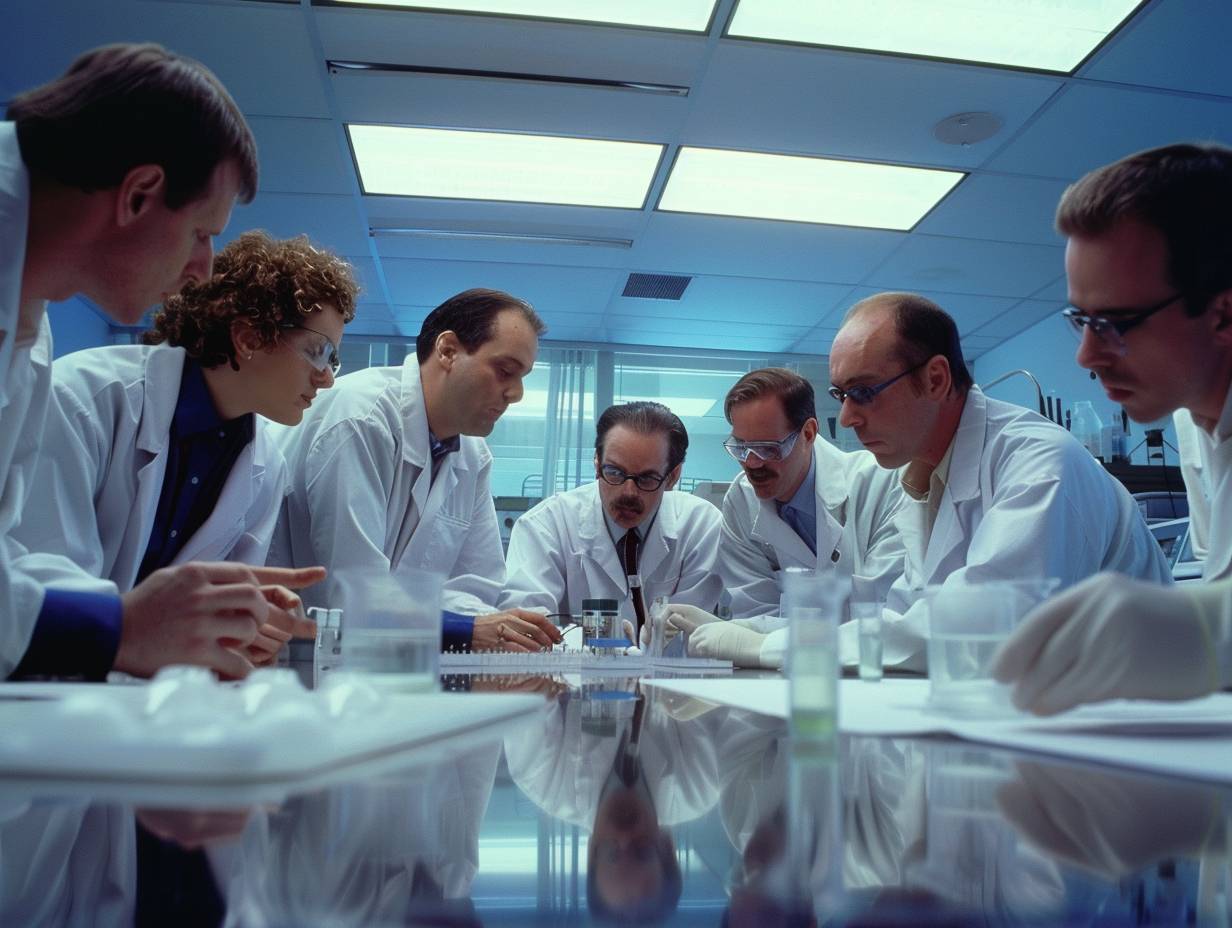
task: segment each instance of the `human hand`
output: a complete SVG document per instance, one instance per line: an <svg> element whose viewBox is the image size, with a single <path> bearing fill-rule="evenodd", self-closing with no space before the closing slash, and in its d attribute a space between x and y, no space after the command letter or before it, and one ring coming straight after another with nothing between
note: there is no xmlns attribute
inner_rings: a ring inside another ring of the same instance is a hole
<svg viewBox="0 0 1232 928"><path fill-rule="evenodd" d="M718 623L720 619L706 611L695 606L687 604L669 604L664 609L663 613L665 621L665 642L682 631L692 634L696 629L705 624Z"/></svg>
<svg viewBox="0 0 1232 928"><path fill-rule="evenodd" d="M688 641L688 656L728 660L737 666L759 668L763 666L760 659L761 647L767 635L729 622L715 621L698 626L690 634Z"/></svg>
<svg viewBox="0 0 1232 928"><path fill-rule="evenodd" d="M246 656L256 666L265 666L273 663L282 647L293 638L315 639L317 628L315 623L307 618L300 597L285 587L277 585L267 585L260 588L270 607L266 622L258 630L256 637L247 647Z"/></svg>
<svg viewBox="0 0 1232 928"><path fill-rule="evenodd" d="M993 657L992 673L996 680L1013 685L1012 698L1016 707L1041 715L1055 714L1081 704L1117 698L1180 700L1202 696L1217 688L1218 677L1211 635L1191 598L1182 590L1136 581L1117 574L1103 573L1084 581L1035 608Z"/></svg>
<svg viewBox="0 0 1232 928"><path fill-rule="evenodd" d="M252 670L252 663L238 651L254 642L261 627L268 622L272 606L259 588L264 584L276 584L295 589L320 581L326 573L323 568L290 569L249 567L243 564L223 562L194 562L158 569L121 598L123 613L120 641L113 667L117 670L146 678L162 667L172 664L203 665L228 678L243 678Z"/></svg>
<svg viewBox="0 0 1232 928"><path fill-rule="evenodd" d="M475 617L471 645L473 651L497 651L534 652L551 647L562 640L561 632L541 613L520 609L510 609L505 611Z"/></svg>
<svg viewBox="0 0 1232 928"><path fill-rule="evenodd" d="M567 684L550 675L535 674L505 675L477 675L471 679L471 692L496 692L543 693L549 700L568 688Z"/></svg>
<svg viewBox="0 0 1232 928"><path fill-rule="evenodd" d="M1028 841L1048 854L1113 879L1141 870L1159 859L1199 853L1221 819L1222 802L1216 789L1196 783L1160 779L1139 774L1105 772L1059 765L1022 761L1016 763L1017 779L1001 786L996 799L1007 819Z"/></svg>

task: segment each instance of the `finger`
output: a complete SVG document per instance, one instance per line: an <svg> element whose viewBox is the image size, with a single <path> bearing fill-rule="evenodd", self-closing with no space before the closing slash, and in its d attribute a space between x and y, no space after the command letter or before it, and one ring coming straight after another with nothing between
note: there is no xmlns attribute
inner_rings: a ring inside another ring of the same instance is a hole
<svg viewBox="0 0 1232 928"><path fill-rule="evenodd" d="M991 673L998 682L1007 683L1017 680L1032 669L1037 662L1040 654L1050 638L1066 623L1077 605L1072 596L1066 594L1052 599L1031 611L1010 637L994 656Z"/></svg>
<svg viewBox="0 0 1232 928"><path fill-rule="evenodd" d="M1083 675L1089 673L1083 661L1084 650L1083 631L1079 622L1070 622L1059 627L1043 645L1031 671L1021 679L1012 696L1015 705L1039 715L1052 715L1077 705L1073 683L1077 680L1081 689ZM1088 685L1099 681L1087 680Z"/></svg>
<svg viewBox="0 0 1232 928"><path fill-rule="evenodd" d="M499 641L500 648L505 651L512 652L534 652L539 650L539 646L533 646L528 638L523 638L520 640L516 634L510 634L507 632L506 636Z"/></svg>
<svg viewBox="0 0 1232 928"><path fill-rule="evenodd" d="M317 628L316 623L293 611L286 611L277 607L270 607L265 625L274 628L286 635L288 640L292 637L307 639L315 639Z"/></svg>
<svg viewBox="0 0 1232 928"><path fill-rule="evenodd" d="M256 666L264 666L274 662L281 647L280 643L273 639L258 636L244 651L246 657Z"/></svg>
<svg viewBox="0 0 1232 928"><path fill-rule="evenodd" d="M198 615L205 614L243 614L251 616L260 624L264 624L270 611L268 603L257 587L240 583L226 585L214 585L201 589L192 597L191 612Z"/></svg>
<svg viewBox="0 0 1232 928"><path fill-rule="evenodd" d="M327 572L323 566L299 568L263 567L251 568L257 583L263 585L278 585L291 589L298 589L312 585L325 579Z"/></svg>
<svg viewBox="0 0 1232 928"><path fill-rule="evenodd" d="M687 632L692 632L693 628L692 624L679 613L670 613L667 618L666 627L674 630L674 633Z"/></svg>
<svg viewBox="0 0 1232 928"><path fill-rule="evenodd" d="M197 633L203 638L216 641L225 640L240 646L248 645L257 637L262 625L250 616L244 615L214 615L199 619L188 619L187 621L194 622Z"/></svg>
<svg viewBox="0 0 1232 928"><path fill-rule="evenodd" d="M550 648L553 642L543 629L532 623L516 617L511 617L505 623L507 631L505 636L507 641L511 636L511 631L515 640L520 636L534 641L541 647Z"/></svg>
<svg viewBox="0 0 1232 928"><path fill-rule="evenodd" d="M559 630L547 617L540 613L521 609L512 609L507 612L518 618L530 623L543 630L552 641L559 642L562 638Z"/></svg>
<svg viewBox="0 0 1232 928"><path fill-rule="evenodd" d="M218 672L224 679L245 679L254 668L252 664L247 658L233 650L217 645L207 666Z"/></svg>
<svg viewBox="0 0 1232 928"><path fill-rule="evenodd" d="M632 622L627 619L622 619L621 622L622 631L626 639L635 643L638 639ZM649 626L645 626L643 630L644 633Z"/></svg>
<svg viewBox="0 0 1232 928"><path fill-rule="evenodd" d="M279 647L291 640L292 636L289 632L272 623L267 623L261 626L254 640L254 644L260 639L264 638L274 642Z"/></svg>

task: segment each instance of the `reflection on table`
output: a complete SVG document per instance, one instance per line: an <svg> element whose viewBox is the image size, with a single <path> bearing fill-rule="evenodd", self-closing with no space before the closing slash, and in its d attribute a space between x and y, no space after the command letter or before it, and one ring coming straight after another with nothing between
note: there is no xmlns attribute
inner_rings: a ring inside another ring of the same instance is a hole
<svg viewBox="0 0 1232 928"><path fill-rule="evenodd" d="M260 925L481 925L666 924L746 925L1037 924L1229 924L1232 883L1228 838L1232 799L1225 788L1005 752L946 739L842 738L830 758L800 752L782 722L646 688L633 678L468 680L468 688L543 693L545 711L532 727L430 764L415 763L259 805L219 797L213 808L177 808L145 787L60 786L0 781L0 925L155 924Z"/></svg>

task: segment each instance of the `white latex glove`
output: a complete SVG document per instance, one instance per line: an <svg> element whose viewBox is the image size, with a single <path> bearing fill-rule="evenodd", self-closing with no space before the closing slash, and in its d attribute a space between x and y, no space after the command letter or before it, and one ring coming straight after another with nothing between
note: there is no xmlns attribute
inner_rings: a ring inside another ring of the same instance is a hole
<svg viewBox="0 0 1232 928"><path fill-rule="evenodd" d="M767 635L729 622L713 621L696 627L690 633L688 644L688 656L729 660L736 666L761 668L761 647Z"/></svg>
<svg viewBox="0 0 1232 928"><path fill-rule="evenodd" d="M1081 704L1117 698L1180 700L1206 695L1220 686L1219 660L1215 646L1220 637L1188 591L1140 582L1113 573L1094 576L1035 608L993 657L992 674L1000 682L1013 684L1013 704L1039 715L1052 715ZM1222 585L1222 601L1232 595L1232 586ZM1199 587L1194 592L1211 595Z"/></svg>
<svg viewBox="0 0 1232 928"><path fill-rule="evenodd" d="M641 648L634 644L626 649L626 653L640 655L644 649L648 647L649 638L647 632L649 627L649 623L643 626L642 635ZM622 619L621 622L623 635L629 642L636 642L636 635L633 622L628 619Z"/></svg>
<svg viewBox="0 0 1232 928"><path fill-rule="evenodd" d="M698 607L686 604L668 604L663 611L667 624L665 628L665 642L681 631L691 634L702 625L721 622L717 617Z"/></svg>

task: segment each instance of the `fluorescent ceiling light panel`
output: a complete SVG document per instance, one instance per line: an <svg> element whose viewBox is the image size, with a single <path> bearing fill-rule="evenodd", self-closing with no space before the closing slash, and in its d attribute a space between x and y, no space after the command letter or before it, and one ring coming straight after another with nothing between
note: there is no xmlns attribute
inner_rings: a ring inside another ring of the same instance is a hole
<svg viewBox="0 0 1232 928"><path fill-rule="evenodd" d="M732 36L832 46L978 62L1066 73L1071 71L1139 5L1139 0L929 0L740 0L727 34Z"/></svg>
<svg viewBox="0 0 1232 928"><path fill-rule="evenodd" d="M752 152L681 147L658 207L669 211L901 230L909 230L964 177L960 172Z"/></svg>
<svg viewBox="0 0 1232 928"><path fill-rule="evenodd" d="M348 129L365 194L523 202L642 209L664 146L655 144L461 130L350 124Z"/></svg>
<svg viewBox="0 0 1232 928"><path fill-rule="evenodd" d="M701 32L707 30L716 0L337 0L343 2L371 4L448 12L459 12L521 17L564 20Z"/></svg>

